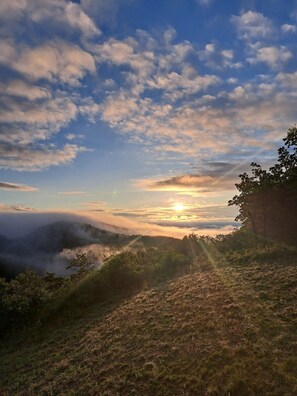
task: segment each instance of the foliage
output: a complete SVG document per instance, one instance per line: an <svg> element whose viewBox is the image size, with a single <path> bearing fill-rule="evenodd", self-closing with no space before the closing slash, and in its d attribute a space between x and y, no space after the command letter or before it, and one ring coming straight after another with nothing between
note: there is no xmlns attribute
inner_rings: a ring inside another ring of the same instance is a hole
<svg viewBox="0 0 297 396"><path fill-rule="evenodd" d="M67 277L61 278L49 273L44 277L39 276L35 272L29 271L20 274L10 281L0 278L0 307L1 321L0 332L12 331L25 325L52 320L58 316L78 314L89 306L96 302L105 300L117 295L130 294L144 287L185 272L189 268L190 257L171 248L166 249L153 247L149 247L131 251L125 251L109 258L99 270L89 263L85 254L79 255L69 263L68 268L77 270Z"/></svg>
<svg viewBox="0 0 297 396"><path fill-rule="evenodd" d="M32 271L27 271L17 275L17 277L9 282L2 278L0 278L0 309L1 323L0 330L4 331L9 326L12 331L15 327L19 327L20 323L27 323L44 303L49 297L51 291L51 287L48 287L47 278L42 278Z"/></svg>
<svg viewBox="0 0 297 396"><path fill-rule="evenodd" d="M85 275L92 269L94 265L91 264L88 259L86 254L84 252L83 254L79 254L75 257L77 258L72 259L66 268L67 270L70 269L76 269L76 271L73 275L73 277L77 278L81 278Z"/></svg>
<svg viewBox="0 0 297 396"><path fill-rule="evenodd" d="M289 129L286 138L284 138L284 145L278 149L278 161L274 166L270 167L268 171L263 169L259 164L252 162L252 177L245 173L239 175L241 182L235 185L241 194L236 195L229 201L229 205L237 205L239 209L239 214L236 220L240 220L245 227L249 228L254 232L273 239L293 244L297 244L297 128L294 126Z"/></svg>

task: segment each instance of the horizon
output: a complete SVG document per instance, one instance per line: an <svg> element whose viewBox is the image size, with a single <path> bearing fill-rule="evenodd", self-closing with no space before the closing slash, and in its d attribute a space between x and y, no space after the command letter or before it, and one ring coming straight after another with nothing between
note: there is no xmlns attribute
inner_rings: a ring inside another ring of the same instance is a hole
<svg viewBox="0 0 297 396"><path fill-rule="evenodd" d="M241 0L222 4L218 0L160 1L154 4L146 0L112 0L50 1L25 0L18 2L3 2L0 6L0 45L1 99L0 122L0 233L25 233L34 226L65 219L88 222L94 225L104 223L140 234L181 237L193 232L199 235L229 234L234 228L237 209L226 205L236 192L235 184L240 173L249 171L250 162L259 162L266 169L275 162L279 146L289 127L296 122L296 99L297 77L296 61L297 3L293 0L281 4L273 0L265 2Z"/></svg>

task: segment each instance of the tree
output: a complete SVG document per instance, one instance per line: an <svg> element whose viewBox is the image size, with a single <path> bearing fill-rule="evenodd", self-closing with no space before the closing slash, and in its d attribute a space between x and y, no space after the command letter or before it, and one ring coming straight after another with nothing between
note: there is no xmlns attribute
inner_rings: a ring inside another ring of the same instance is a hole
<svg viewBox="0 0 297 396"><path fill-rule="evenodd" d="M240 194L236 195L227 204L239 206L239 214L235 220L242 222L243 226L252 229L254 232L270 238L289 243L297 244L297 129L294 125L288 131L287 135L284 139L284 145L278 149L278 159L276 164L267 170L262 169L261 165L255 163L251 163L252 171L251 177L246 173L239 175L241 181L235 185Z"/></svg>

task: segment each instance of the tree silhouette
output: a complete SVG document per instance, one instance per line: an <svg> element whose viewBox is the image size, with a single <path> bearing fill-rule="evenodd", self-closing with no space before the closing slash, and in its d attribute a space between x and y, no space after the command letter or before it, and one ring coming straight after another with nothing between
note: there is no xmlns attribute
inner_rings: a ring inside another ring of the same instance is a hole
<svg viewBox="0 0 297 396"><path fill-rule="evenodd" d="M242 222L243 226L251 229L255 232L264 236L284 242L289 243L297 244L297 129L294 125L288 131L287 135L284 139L284 145L278 149L278 159L276 164L267 170L262 169L261 165L255 163L251 163L251 177L246 173L239 175L241 182L234 184L240 193L231 199L228 204L238 206L239 210L239 214L235 220Z"/></svg>

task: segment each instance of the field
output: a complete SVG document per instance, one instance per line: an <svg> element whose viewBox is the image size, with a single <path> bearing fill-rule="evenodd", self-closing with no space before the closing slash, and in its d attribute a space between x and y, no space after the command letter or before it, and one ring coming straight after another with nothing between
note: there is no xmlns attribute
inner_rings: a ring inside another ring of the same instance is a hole
<svg viewBox="0 0 297 396"><path fill-rule="evenodd" d="M19 335L18 343L15 338L1 347L0 382L1 395L134 395L297 395L297 264L294 258L262 261L263 259L230 264L225 262L206 271L198 271L172 279L127 298L119 298L91 306L81 314L63 321Z"/></svg>

